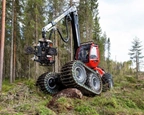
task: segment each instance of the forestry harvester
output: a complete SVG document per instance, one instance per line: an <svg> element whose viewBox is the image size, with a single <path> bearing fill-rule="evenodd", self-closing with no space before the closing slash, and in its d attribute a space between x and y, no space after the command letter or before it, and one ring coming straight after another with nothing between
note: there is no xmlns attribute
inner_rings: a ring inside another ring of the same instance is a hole
<svg viewBox="0 0 144 115"><path fill-rule="evenodd" d="M36 84L42 91L54 94L65 88L76 88L80 90L84 95L95 95L99 94L104 90L108 90L112 88L113 86L113 80L111 74L107 73L103 69L98 66L100 61L99 50L98 45L92 42L80 43L80 35L78 19L77 9L74 5L60 15L49 23L49 24L42 28L42 38L40 39L38 44L33 47L35 48L29 47L26 48L26 52L29 54L34 54L34 61L38 62L42 65L51 65L55 63L55 59L54 61L53 58L57 53L57 49L52 46L52 42L51 40L46 38L46 33L49 32L51 38L51 34L55 31L58 31L58 33L63 41L67 43L69 40L69 38L63 38L63 36L59 30L56 26L58 22L59 22L63 19L65 19L66 25L65 23L67 36L68 36L68 22L71 22L72 31L73 39L73 43L74 57L73 61L68 62L62 67L60 72L56 73L57 72L47 72L38 77Z"/></svg>

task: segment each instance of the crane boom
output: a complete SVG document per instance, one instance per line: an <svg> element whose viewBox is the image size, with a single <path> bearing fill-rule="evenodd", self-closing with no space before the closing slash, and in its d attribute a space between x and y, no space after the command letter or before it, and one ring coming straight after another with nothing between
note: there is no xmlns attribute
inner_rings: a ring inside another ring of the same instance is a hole
<svg viewBox="0 0 144 115"><path fill-rule="evenodd" d="M74 58L76 54L76 51L80 45L80 33L79 28L78 17L77 10L76 6L73 6L71 7L59 16L49 23L49 24L42 28L42 38L44 38L45 40L46 36L46 32L48 32L53 29L58 22L63 19L67 16L68 16L70 21L71 21L72 29L73 36L74 48Z"/></svg>
<svg viewBox="0 0 144 115"><path fill-rule="evenodd" d="M48 32L61 20L66 16L73 12L77 12L77 10L75 6L73 6L71 7L59 16L49 23L49 24L42 28L42 32Z"/></svg>

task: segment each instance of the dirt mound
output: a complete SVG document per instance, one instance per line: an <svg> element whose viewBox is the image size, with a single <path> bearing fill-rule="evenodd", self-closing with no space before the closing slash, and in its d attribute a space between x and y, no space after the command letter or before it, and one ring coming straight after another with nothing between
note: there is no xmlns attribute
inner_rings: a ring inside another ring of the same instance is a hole
<svg viewBox="0 0 144 115"><path fill-rule="evenodd" d="M66 89L65 89L54 95L54 98L58 98L64 96L64 97L77 98L81 99L83 95L82 95L81 91L75 88L68 88Z"/></svg>
<svg viewBox="0 0 144 115"><path fill-rule="evenodd" d="M69 88L65 89L54 95L52 99L47 105L47 107L58 113L62 111L68 111L73 110L73 102L71 98L76 98L81 99L83 96L80 90L79 90L75 88Z"/></svg>

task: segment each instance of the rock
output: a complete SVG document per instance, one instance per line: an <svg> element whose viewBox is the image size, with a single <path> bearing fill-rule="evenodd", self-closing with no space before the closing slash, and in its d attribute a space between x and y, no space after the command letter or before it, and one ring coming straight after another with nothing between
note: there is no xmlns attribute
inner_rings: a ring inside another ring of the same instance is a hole
<svg viewBox="0 0 144 115"><path fill-rule="evenodd" d="M58 98L62 96L73 98L77 98L81 99L83 96L83 95L80 90L79 90L75 88L68 88L66 89L65 89L61 91L54 95L55 98Z"/></svg>

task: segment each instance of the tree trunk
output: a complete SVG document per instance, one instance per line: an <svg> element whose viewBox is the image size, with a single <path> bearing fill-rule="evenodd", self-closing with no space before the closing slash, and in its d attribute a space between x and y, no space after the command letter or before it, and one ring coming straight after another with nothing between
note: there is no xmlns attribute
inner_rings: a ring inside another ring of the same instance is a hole
<svg viewBox="0 0 144 115"><path fill-rule="evenodd" d="M36 13L35 15L35 42L39 41L38 40L38 17ZM36 75L35 73L35 78L36 80L39 72L39 64L37 63L35 63L35 67L36 73L35 71ZM36 10L37 8L37 3L36 5Z"/></svg>
<svg viewBox="0 0 144 115"><path fill-rule="evenodd" d="M16 23L17 23L17 10L16 10L16 7L14 8L14 37L13 38L15 38L13 39L14 41L13 42L14 42L14 60L13 60L13 82L15 81L15 78L16 78L16 48L17 48L16 39L17 38ZM15 2L14 2L15 3ZM15 4L14 5L15 5Z"/></svg>
<svg viewBox="0 0 144 115"><path fill-rule="evenodd" d="M59 68L59 59L58 61L59 57L58 59L59 55L59 52L56 57L55 55L55 72L58 72ZM55 48L56 46L58 51L58 45L57 32L55 32Z"/></svg>
<svg viewBox="0 0 144 115"><path fill-rule="evenodd" d="M30 61L28 61L29 67L28 77L29 79L31 74L31 70L30 67L31 69ZM28 56L29 58L30 60L30 55Z"/></svg>
<svg viewBox="0 0 144 115"><path fill-rule="evenodd" d="M59 53L55 56L55 63L54 67L55 65L54 71L57 72L58 72L59 68ZM58 42L58 33L56 31L54 36L55 42L55 47L57 47L57 51L59 52L58 49L59 51ZM57 6L58 5L54 6L55 8L54 16L57 16L58 9ZM57 26L57 28L58 28L58 27Z"/></svg>
<svg viewBox="0 0 144 115"><path fill-rule="evenodd" d="M2 81L3 73L3 69L4 55L4 49L5 35L5 18L6 4L6 0L3 0L2 3L2 22L1 25L2 25L1 29L2 27L1 31L1 35L0 48L0 92L2 89Z"/></svg>
<svg viewBox="0 0 144 115"><path fill-rule="evenodd" d="M138 53L137 51L136 54L137 52L136 57L136 78L138 79L139 66Z"/></svg>
<svg viewBox="0 0 144 115"><path fill-rule="evenodd" d="M13 37L14 33L13 35L14 31L14 0L13 0L12 5L12 25L11 23L12 27L12 31L11 34L12 32L11 37L11 49L10 62L10 83L14 82L13 81L13 60L14 50L13 52L14 48L14 43L13 39L14 35Z"/></svg>
<svg viewBox="0 0 144 115"><path fill-rule="evenodd" d="M73 38L72 33L72 28L70 28L70 34L71 46L71 51L70 49L71 53L71 62L74 58L73 49L73 40L72 36ZM72 6L72 0L70 0L70 6Z"/></svg>

